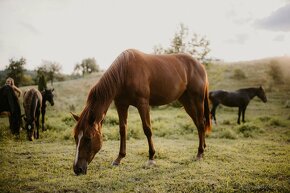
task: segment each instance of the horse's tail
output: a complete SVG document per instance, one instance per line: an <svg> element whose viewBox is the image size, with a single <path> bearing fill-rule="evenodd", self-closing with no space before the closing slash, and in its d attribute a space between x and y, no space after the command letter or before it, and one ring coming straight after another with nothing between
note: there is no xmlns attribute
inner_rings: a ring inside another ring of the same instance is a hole
<svg viewBox="0 0 290 193"><path fill-rule="evenodd" d="M205 92L204 103L204 109L205 125L205 129L206 133L210 133L211 131L211 115L209 105L209 97L208 86L208 82L205 87L205 91L203 92Z"/></svg>

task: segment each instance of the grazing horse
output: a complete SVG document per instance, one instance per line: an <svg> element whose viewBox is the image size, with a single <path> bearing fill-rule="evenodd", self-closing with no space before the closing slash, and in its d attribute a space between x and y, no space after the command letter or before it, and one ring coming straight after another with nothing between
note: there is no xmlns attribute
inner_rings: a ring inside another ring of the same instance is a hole
<svg viewBox="0 0 290 193"><path fill-rule="evenodd" d="M45 90L41 92L42 98L43 99L42 102L41 110L42 118L42 129L43 131L46 130L45 124L45 120L46 106L46 101L48 101L51 105L52 106L54 105L54 101L53 97L54 97L53 93L54 89L45 89Z"/></svg>
<svg viewBox="0 0 290 193"><path fill-rule="evenodd" d="M34 139L32 138L38 139L39 137L39 122L40 110L42 106L42 96L40 92L36 89L35 88L31 88L31 89L25 92L24 91L23 100L23 106L25 111L25 115L24 119L26 123L25 126L26 131L27 129L27 136L28 140L32 141ZM36 126L36 130L35 132L35 128Z"/></svg>
<svg viewBox="0 0 290 193"><path fill-rule="evenodd" d="M0 113L7 112L8 112L9 116L10 129L12 133L12 134L19 135L21 123L21 112L20 107L17 96L16 96L12 87L8 85L7 85L0 87Z"/></svg>
<svg viewBox="0 0 290 193"><path fill-rule="evenodd" d="M27 131L27 136L30 141L32 141L34 136L34 138L38 139L39 137L39 123L40 111L41 109L42 119L42 130L45 130L44 121L45 123L46 102L47 101L49 101L52 106L54 105L53 95L52 93L54 89L50 90L51 89L46 89L40 93L37 89L33 88L24 93L24 97L23 104L25 111L25 119L26 123L25 128ZM35 125L36 127L36 133L35 130Z"/></svg>
<svg viewBox="0 0 290 193"><path fill-rule="evenodd" d="M262 100L265 104L267 102L267 98L265 94L264 90L261 86L257 88L246 88L237 90L233 92L229 92L221 90L211 91L209 94L209 98L212 104L211 113L213 118L216 124L216 109L219 104L222 104L226 106L233 107L238 107L238 118L237 123L240 124L240 117L242 113L242 121L245 122L245 112L248 105L251 99L252 99L256 96Z"/></svg>
<svg viewBox="0 0 290 193"><path fill-rule="evenodd" d="M101 149L102 143L102 123L110 104L114 100L119 118L120 146L119 153L112 165L119 165L122 159L126 154L127 119L129 105L131 105L137 108L142 122L144 132L147 138L149 149L149 159L148 164L154 164L154 157L155 151L152 138L150 115L150 105L155 106L167 104L175 100L179 100L197 127L199 138L199 143L197 159L201 159L203 155L205 146L205 131L209 132L211 128L208 94L208 84L207 75L204 66L190 56L185 54L159 55L154 55L146 54L136 50L131 49L125 51L120 54L94 87L90 91L88 96L86 105L79 117L72 113L77 122L74 131L74 136L76 144L76 157L73 165L73 169L76 175L82 174L86 174L88 165L92 160L97 152Z"/></svg>

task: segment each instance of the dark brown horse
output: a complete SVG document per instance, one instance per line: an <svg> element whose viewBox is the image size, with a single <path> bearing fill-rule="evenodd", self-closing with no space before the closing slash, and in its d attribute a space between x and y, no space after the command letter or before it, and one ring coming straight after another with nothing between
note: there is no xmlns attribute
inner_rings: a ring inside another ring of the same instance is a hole
<svg viewBox="0 0 290 193"><path fill-rule="evenodd" d="M52 93L54 89L46 89L40 93L37 89L33 88L23 93L24 94L23 99L23 104L25 112L25 117L24 119L26 123L25 126L26 131L27 129L27 136L30 141L32 141L34 136L35 140L39 138L39 123L40 111L42 115L42 130L45 130L44 121L45 123L46 102L47 101L49 101L52 106L54 105L53 95ZM36 130L35 132L35 128L36 126Z"/></svg>
<svg viewBox="0 0 290 193"><path fill-rule="evenodd" d="M74 117L77 121L77 125L74 129L74 136L76 144L76 155L73 167L75 174L86 174L88 164L91 162L97 152L101 149L102 143L102 123L110 104L114 99L119 118L120 140L120 147L119 154L112 165L119 165L122 159L126 154L127 117L129 105L135 106L138 110L142 121L143 129L148 141L149 147L149 164L154 164L154 157L155 151L152 139L152 135L150 117L150 105L156 106L167 104L175 100L179 100L197 127L199 138L199 143L197 159L202 158L205 146L205 132L211 130L211 125L208 98L208 84L207 75L204 66L195 60L191 56L184 54L160 55L149 55L136 50L127 50L122 53L118 57L104 74L95 86L91 89L87 99L87 104L80 116L74 115Z"/></svg>
<svg viewBox="0 0 290 193"><path fill-rule="evenodd" d="M42 104L42 96L40 92L37 89L33 88L29 90L25 92L24 91L23 100L23 106L25 111L25 115L24 119L26 123L25 124L25 128L27 131L27 136L28 140L32 141L34 139L32 138L38 139L39 137L39 121L40 111ZM36 130L35 132L35 128L36 126Z"/></svg>
<svg viewBox="0 0 290 193"><path fill-rule="evenodd" d="M262 100L265 104L267 102L267 98L265 94L264 90L261 86L257 88L248 88L240 89L236 91L233 92L229 92L221 90L211 91L209 94L209 98L212 104L211 113L213 118L216 124L216 109L219 104L220 104L231 107L238 107L238 118L237 123L240 124L240 117L242 113L242 121L245 122L245 112L248 105L251 99L252 99L256 96Z"/></svg>
<svg viewBox="0 0 290 193"><path fill-rule="evenodd" d="M8 112L9 117L10 129L12 133L12 134L19 135L21 123L21 112L19 102L17 96L16 96L12 87L8 85L6 85L0 88L0 113L7 112Z"/></svg>

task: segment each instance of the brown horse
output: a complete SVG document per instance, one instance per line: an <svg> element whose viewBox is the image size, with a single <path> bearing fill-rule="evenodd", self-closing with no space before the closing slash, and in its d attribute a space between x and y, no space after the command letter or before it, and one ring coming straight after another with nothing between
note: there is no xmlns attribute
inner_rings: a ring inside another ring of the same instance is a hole
<svg viewBox="0 0 290 193"><path fill-rule="evenodd" d="M54 101L53 97L54 97L53 93L54 89L46 89L41 92L34 88L32 88L24 93L23 99L23 104L25 111L25 115L24 119L26 123L25 128L27 131L27 135L28 139L32 141L34 135L34 138L38 139L39 137L39 122L40 112L41 110L42 118L42 131L46 130L45 125L46 102L47 100L52 106L54 105ZM36 131L35 133L34 129L36 125Z"/></svg>
<svg viewBox="0 0 290 193"><path fill-rule="evenodd" d="M37 89L33 88L29 90L25 92L24 91L23 100L23 105L25 112L25 118L24 116L25 124L25 128L27 131L27 136L28 140L32 141L34 139L32 138L38 139L39 137L39 123L40 111L42 104L42 96L40 92ZM35 128L36 126L36 130L35 132Z"/></svg>
<svg viewBox="0 0 290 193"><path fill-rule="evenodd" d="M102 143L102 123L110 104L114 99L119 118L120 140L120 147L119 154L112 165L119 165L122 159L126 154L127 119L129 105L135 106L138 110L142 121L143 129L148 141L149 147L149 164L153 164L155 151L152 139L152 135L150 119L150 105L155 106L167 104L175 100L179 100L197 127L199 138L199 143L197 159L202 158L205 146L205 132L211 130L211 125L208 98L208 84L207 75L204 66L190 56L185 54L159 55L149 55L136 50L126 50L118 56L118 57L104 74L95 86L91 89L87 99L87 104L80 116L74 115L74 118L78 121L74 129L74 136L76 144L76 155L73 167L75 174L86 174L88 164L91 162L97 152L101 149Z"/></svg>

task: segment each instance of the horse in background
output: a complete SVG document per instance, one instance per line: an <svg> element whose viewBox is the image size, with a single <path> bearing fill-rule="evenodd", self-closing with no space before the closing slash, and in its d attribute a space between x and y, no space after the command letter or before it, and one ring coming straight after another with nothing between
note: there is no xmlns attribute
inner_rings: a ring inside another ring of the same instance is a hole
<svg viewBox="0 0 290 193"><path fill-rule="evenodd" d="M107 71L103 75L95 86L91 89L87 99L87 103L80 116L73 114L74 118L78 121L74 131L74 136L76 144L76 155L73 169L76 175L82 174L86 174L88 165L92 160L97 152L101 149L102 143L102 124L105 116L110 104L114 99L119 119L120 145L119 153L112 165L119 165L126 154L127 118L129 105L131 105L137 108L141 119L144 133L147 138L149 149L149 159L148 164L154 164L155 149L153 144L150 115L150 106L158 106L166 104L176 100L179 100L187 113L191 118L197 127L199 139L199 143L197 159L201 159L203 156L205 145L205 131L209 132L211 128L210 114L208 98L208 81L206 71L203 65L189 55L185 54L152 55L143 53L138 50L127 50L120 54Z"/></svg>
<svg viewBox="0 0 290 193"><path fill-rule="evenodd" d="M54 106L54 97L53 93L54 89L46 89L41 92L41 94L43 99L42 102L41 110L42 118L42 130L44 131L46 130L45 123L46 106L46 101L47 101L52 105L50 106Z"/></svg>
<svg viewBox="0 0 290 193"><path fill-rule="evenodd" d="M240 117L242 113L242 122L245 122L245 112L248 105L251 99L252 99L256 96L262 100L265 104L267 102L267 98L264 90L261 85L260 87L256 88L245 88L237 90L233 92L223 91L225 90L220 90L210 91L209 94L209 98L212 104L211 113L215 123L217 123L216 118L216 109L219 104L221 104L230 107L238 107L238 116L237 123L240 124Z"/></svg>
<svg viewBox="0 0 290 193"><path fill-rule="evenodd" d="M10 129L12 133L12 134L17 135L19 136L21 124L21 111L18 99L12 87L8 85L5 85L0 88L0 114L4 112L8 112L9 118Z"/></svg>
<svg viewBox="0 0 290 193"><path fill-rule="evenodd" d="M33 88L23 93L23 106L25 110L25 118L24 118L26 123L25 128L27 131L27 138L32 142L33 138L38 139L39 137L39 127L40 127L39 123L40 111L42 115L42 131L46 130L44 125L45 121L46 103L46 101L50 101L49 102L53 107L54 103L52 91L53 93L54 89L50 90L51 89L46 89L40 93L37 89ZM35 128L36 126L36 130L35 132Z"/></svg>

